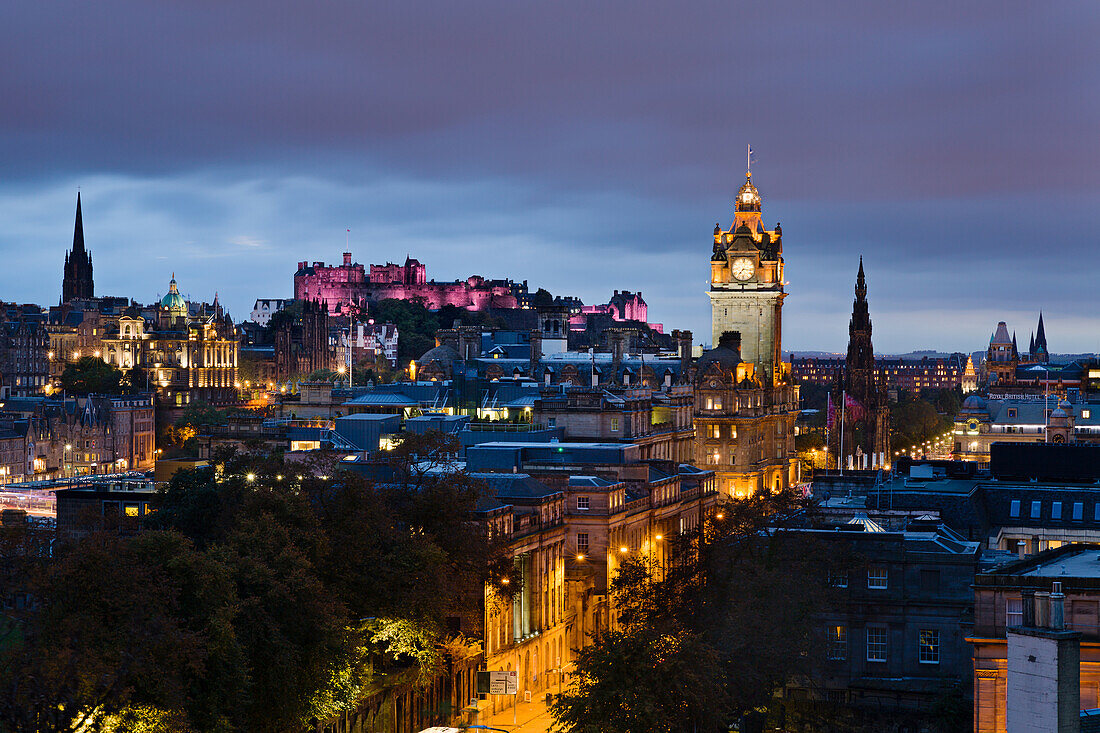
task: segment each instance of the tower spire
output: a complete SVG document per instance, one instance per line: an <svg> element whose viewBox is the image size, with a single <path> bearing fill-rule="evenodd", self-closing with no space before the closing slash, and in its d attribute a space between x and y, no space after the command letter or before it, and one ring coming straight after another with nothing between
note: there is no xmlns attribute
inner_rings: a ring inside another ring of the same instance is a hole
<svg viewBox="0 0 1100 733"><path fill-rule="evenodd" d="M94 296L93 272L91 257L85 247L82 219L81 195L78 191L74 230L73 245L71 251L66 255L63 274L62 297L62 302L68 302L76 298L90 298Z"/></svg>
<svg viewBox="0 0 1100 733"><path fill-rule="evenodd" d="M82 221L81 202L80 194L78 190L77 208L76 209L73 248L73 253L83 253L85 249Z"/></svg>

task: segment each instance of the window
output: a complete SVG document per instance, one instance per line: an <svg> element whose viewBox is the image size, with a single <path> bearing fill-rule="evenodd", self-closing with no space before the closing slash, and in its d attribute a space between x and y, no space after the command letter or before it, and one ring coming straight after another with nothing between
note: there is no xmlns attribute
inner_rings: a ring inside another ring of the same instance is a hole
<svg viewBox="0 0 1100 733"><path fill-rule="evenodd" d="M940 643L939 630L933 629L923 629L919 631L918 647L919 655L919 662L927 664L938 664L940 660Z"/></svg>
<svg viewBox="0 0 1100 733"><path fill-rule="evenodd" d="M1021 502L1020 500L1012 500L1010 503L1010 517L1014 518L1018 518L1020 516Z"/></svg>
<svg viewBox="0 0 1100 733"><path fill-rule="evenodd" d="M887 629L883 627L868 627L866 631L867 635L867 661L872 661L885 662L887 658Z"/></svg>
<svg viewBox="0 0 1100 733"><path fill-rule="evenodd" d="M718 465L720 462L720 453L717 449L707 455L707 463L710 465Z"/></svg>
<svg viewBox="0 0 1100 733"><path fill-rule="evenodd" d="M585 511L589 510L590 506L590 498L587 496L581 496L577 498L577 509L580 510Z"/></svg>
<svg viewBox="0 0 1100 733"><path fill-rule="evenodd" d="M833 574L835 573L830 572L828 578L828 583L831 587L842 588L847 588L849 580L847 572L839 573Z"/></svg>
<svg viewBox="0 0 1100 733"><path fill-rule="evenodd" d="M620 422L618 417L613 417L610 421L610 428L612 432L619 432L619 422Z"/></svg>
<svg viewBox="0 0 1100 733"><path fill-rule="evenodd" d="M582 553L587 552L589 545L589 533L578 533L576 541L577 550Z"/></svg>
<svg viewBox="0 0 1100 733"><path fill-rule="evenodd" d="M1023 622L1023 610L1021 598L1006 598L1006 627L1010 627L1021 626Z"/></svg>
<svg viewBox="0 0 1100 733"><path fill-rule="evenodd" d="M125 515L129 517L138 517L140 514L140 509L138 504L125 504L124 509Z"/></svg>
<svg viewBox="0 0 1100 733"><path fill-rule="evenodd" d="M1017 417L1017 408L1008 408L1007 412L1007 416L1009 419L1013 419Z"/></svg>
<svg viewBox="0 0 1100 733"><path fill-rule="evenodd" d="M717 439L721 437L721 427L716 424L712 424L707 426L707 438Z"/></svg>
<svg viewBox="0 0 1100 733"><path fill-rule="evenodd" d="M1075 521L1081 521L1083 518L1083 502L1074 502L1072 510L1072 519Z"/></svg>
<svg viewBox="0 0 1100 733"><path fill-rule="evenodd" d="M845 660L847 657L847 628L844 626L830 626L828 629L828 658L832 660Z"/></svg>
<svg viewBox="0 0 1100 733"><path fill-rule="evenodd" d="M1059 521L1062 517L1062 501L1052 501L1052 507L1051 518Z"/></svg>
<svg viewBox="0 0 1100 733"><path fill-rule="evenodd" d="M1083 409L1081 414L1083 419L1089 419L1091 415L1091 413L1090 409Z"/></svg>
<svg viewBox="0 0 1100 733"><path fill-rule="evenodd" d="M940 586L940 571L937 569L920 569L920 584L921 592L925 594L934 594L939 592Z"/></svg>
<svg viewBox="0 0 1100 733"><path fill-rule="evenodd" d="M1041 501L1031 501L1031 518L1036 519L1040 518L1041 514Z"/></svg>
<svg viewBox="0 0 1100 733"><path fill-rule="evenodd" d="M868 588L877 589L886 589L888 586L888 572L886 567L882 566L873 566L868 571Z"/></svg>

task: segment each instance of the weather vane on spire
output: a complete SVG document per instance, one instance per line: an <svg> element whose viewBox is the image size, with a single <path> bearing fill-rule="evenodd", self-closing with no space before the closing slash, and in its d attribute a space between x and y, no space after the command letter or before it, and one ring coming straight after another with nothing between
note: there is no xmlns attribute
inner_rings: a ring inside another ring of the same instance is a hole
<svg viewBox="0 0 1100 733"><path fill-rule="evenodd" d="M746 163L747 171L746 176L751 178L751 170L752 154L751 143L747 147Z"/></svg>

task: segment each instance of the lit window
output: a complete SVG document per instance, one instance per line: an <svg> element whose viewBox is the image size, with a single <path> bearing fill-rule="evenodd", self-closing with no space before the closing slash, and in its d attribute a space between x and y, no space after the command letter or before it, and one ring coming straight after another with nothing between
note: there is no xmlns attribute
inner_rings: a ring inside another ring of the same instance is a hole
<svg viewBox="0 0 1100 733"><path fill-rule="evenodd" d="M577 498L577 509L585 511L589 510L590 506L590 501L589 497L585 496L581 496Z"/></svg>
<svg viewBox="0 0 1100 733"><path fill-rule="evenodd" d="M868 588L877 589L886 589L888 586L888 572L886 567L882 566L874 566L868 570Z"/></svg>
<svg viewBox="0 0 1100 733"><path fill-rule="evenodd" d="M138 517L140 513L139 505L135 504L126 504L124 508L125 515L129 517Z"/></svg>
<svg viewBox="0 0 1100 733"><path fill-rule="evenodd" d="M718 424L707 425L708 436L709 438L716 439L721 437L721 428Z"/></svg>
<svg viewBox="0 0 1100 733"><path fill-rule="evenodd" d="M715 451L707 455L707 463L710 465L720 465L720 455L719 451L715 450Z"/></svg>
<svg viewBox="0 0 1100 733"><path fill-rule="evenodd" d="M830 626L828 630L828 658L834 660L845 660L847 657L847 628L844 626Z"/></svg>
<svg viewBox="0 0 1100 733"><path fill-rule="evenodd" d="M1083 409L1081 415L1082 413L1082 418L1086 419L1090 419L1091 413L1089 409Z"/></svg>
<svg viewBox="0 0 1100 733"><path fill-rule="evenodd" d="M868 627L866 631L867 633L867 661L874 661L885 662L887 658L887 629L883 627Z"/></svg>
<svg viewBox="0 0 1100 733"><path fill-rule="evenodd" d="M1020 500L1012 500L1010 503L1010 517L1014 518L1018 518L1020 516L1021 502Z"/></svg>
<svg viewBox="0 0 1100 733"><path fill-rule="evenodd" d="M619 432L619 417L613 417L610 421L610 430L613 432Z"/></svg>
<svg viewBox="0 0 1100 733"><path fill-rule="evenodd" d="M919 640L918 644L919 652L919 662L929 664L938 664L940 660L940 655L939 630L931 629L923 629L919 631Z"/></svg>
<svg viewBox="0 0 1100 733"><path fill-rule="evenodd" d="M1041 501L1031 501L1031 518L1036 519L1040 518L1041 514Z"/></svg>

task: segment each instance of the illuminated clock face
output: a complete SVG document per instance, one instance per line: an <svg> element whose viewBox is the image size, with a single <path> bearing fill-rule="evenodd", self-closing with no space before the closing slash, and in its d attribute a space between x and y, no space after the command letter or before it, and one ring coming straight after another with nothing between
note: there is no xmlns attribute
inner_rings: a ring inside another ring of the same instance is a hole
<svg viewBox="0 0 1100 733"><path fill-rule="evenodd" d="M752 277L754 273L754 264L751 259L742 257L734 260L731 265L733 276L740 281L745 281Z"/></svg>

